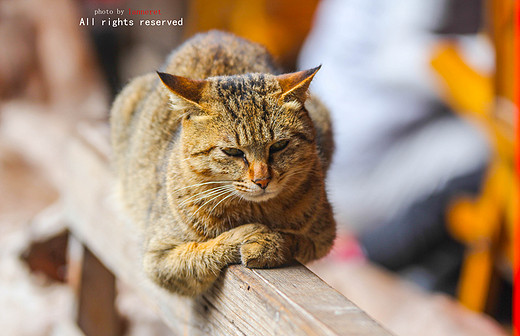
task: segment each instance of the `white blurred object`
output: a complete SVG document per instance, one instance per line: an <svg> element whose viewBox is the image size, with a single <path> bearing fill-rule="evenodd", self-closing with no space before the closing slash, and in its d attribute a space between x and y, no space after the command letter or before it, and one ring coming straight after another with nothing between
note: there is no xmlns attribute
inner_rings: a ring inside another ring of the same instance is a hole
<svg viewBox="0 0 520 336"><path fill-rule="evenodd" d="M430 67L430 53L437 40L429 31L439 19L444 1L428 0L349 0L325 0L320 3L314 27L301 53L300 67L305 69L323 63L322 68L312 83L311 90L321 98L331 110L336 142L336 150L328 181L329 191L339 225L355 230L387 220L445 183L451 178L470 172L485 163L490 152L483 135L466 122L454 117L433 118L432 102L438 98L436 91L437 80ZM464 37L464 44L467 49L481 50L481 56L471 53L472 63L481 64L483 68L489 69L490 46L476 38Z"/></svg>

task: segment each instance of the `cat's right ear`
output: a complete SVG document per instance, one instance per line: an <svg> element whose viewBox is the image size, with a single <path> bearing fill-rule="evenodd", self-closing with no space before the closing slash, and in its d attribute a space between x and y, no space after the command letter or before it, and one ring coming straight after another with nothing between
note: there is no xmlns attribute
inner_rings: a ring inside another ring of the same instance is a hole
<svg viewBox="0 0 520 336"><path fill-rule="evenodd" d="M167 73L157 72L163 84L175 95L190 103L198 106L202 96L202 92L205 87L207 82L203 80L197 80L186 78L186 77L169 74Z"/></svg>
<svg viewBox="0 0 520 336"><path fill-rule="evenodd" d="M310 69L276 76L276 77L281 88L282 89L281 100L287 102L294 101L300 104L304 103L308 96L308 89L311 82L314 76L321 67L321 64L320 66Z"/></svg>

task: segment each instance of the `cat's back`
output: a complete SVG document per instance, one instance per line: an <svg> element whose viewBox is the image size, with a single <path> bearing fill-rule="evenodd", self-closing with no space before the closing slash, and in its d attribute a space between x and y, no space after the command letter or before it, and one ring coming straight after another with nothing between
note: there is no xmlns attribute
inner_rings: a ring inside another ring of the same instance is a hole
<svg viewBox="0 0 520 336"><path fill-rule="evenodd" d="M263 73L278 73L279 71L267 49L261 45L239 37L230 33L218 31L209 31L209 32L198 34L193 37L171 53L163 69L164 72L187 77L194 79L204 79L209 77L225 75L231 75L260 72Z"/></svg>

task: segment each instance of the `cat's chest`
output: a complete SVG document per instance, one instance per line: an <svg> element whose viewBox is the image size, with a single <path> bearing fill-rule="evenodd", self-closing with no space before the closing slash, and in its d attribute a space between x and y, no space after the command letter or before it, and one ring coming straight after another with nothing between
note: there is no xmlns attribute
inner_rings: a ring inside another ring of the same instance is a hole
<svg viewBox="0 0 520 336"><path fill-rule="evenodd" d="M238 226L253 223L259 223L267 226L274 230L281 231L291 231L298 232L305 226L306 218L305 214L293 209L289 206L284 206L280 204L275 205L271 204L249 204L231 209L220 218L216 220L220 222L218 226L222 228L223 232Z"/></svg>

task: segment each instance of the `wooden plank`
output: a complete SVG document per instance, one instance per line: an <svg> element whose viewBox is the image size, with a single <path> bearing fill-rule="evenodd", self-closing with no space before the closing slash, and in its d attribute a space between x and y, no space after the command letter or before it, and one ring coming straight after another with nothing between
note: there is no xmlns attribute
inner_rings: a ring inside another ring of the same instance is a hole
<svg viewBox="0 0 520 336"><path fill-rule="evenodd" d="M105 150L92 148L92 142L78 137L69 140L67 155L67 181L63 189L64 200L72 233L79 239L118 277L133 287L160 312L166 323L178 334L204 335L391 335L346 298L330 287L305 267L299 264L284 268L264 270L251 270L239 265L230 266L209 292L196 299L189 299L173 295L153 284L142 272L139 233L136 228L116 215L114 198L111 194L113 178L108 167ZM90 136L96 132L89 132Z"/></svg>

